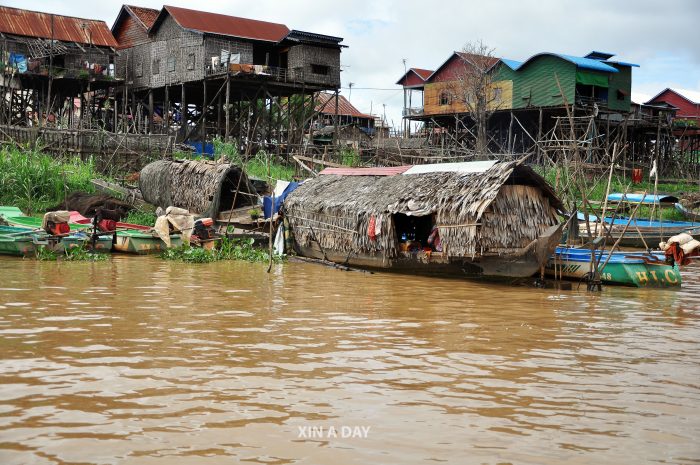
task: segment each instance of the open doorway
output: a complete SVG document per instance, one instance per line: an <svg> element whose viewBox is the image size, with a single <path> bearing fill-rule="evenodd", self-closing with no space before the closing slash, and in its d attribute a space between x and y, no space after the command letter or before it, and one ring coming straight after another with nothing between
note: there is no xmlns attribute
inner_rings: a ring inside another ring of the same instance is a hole
<svg viewBox="0 0 700 465"><path fill-rule="evenodd" d="M434 224L433 215L417 216L410 216L398 213L393 215L397 242L400 244L406 244L408 250L413 249L421 249L429 246L428 239L433 228Z"/></svg>

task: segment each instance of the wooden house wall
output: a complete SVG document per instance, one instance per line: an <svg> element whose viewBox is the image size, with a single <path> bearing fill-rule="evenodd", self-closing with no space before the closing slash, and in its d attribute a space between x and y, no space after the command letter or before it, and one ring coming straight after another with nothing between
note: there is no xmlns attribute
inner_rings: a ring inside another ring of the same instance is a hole
<svg viewBox="0 0 700 465"><path fill-rule="evenodd" d="M336 87L340 87L340 49L319 47L303 44L290 47L288 54L288 68L290 73L297 79L316 84L323 84ZM327 75L313 73L314 65L327 66L329 71Z"/></svg>
<svg viewBox="0 0 700 465"><path fill-rule="evenodd" d="M124 14L125 18L114 33L115 38L118 43L120 48L126 48L149 42L149 39L147 31L141 23L129 14Z"/></svg>
<svg viewBox="0 0 700 465"><path fill-rule="evenodd" d="M665 102L679 109L675 116L678 118L683 118L700 119L700 105L696 103L692 103L679 95L674 91L669 89L663 92L648 103L660 103Z"/></svg>
<svg viewBox="0 0 700 465"><path fill-rule="evenodd" d="M212 57L220 57L223 50L227 50L232 54L240 54L240 63L245 64L253 64L253 43L229 38L224 38L213 36L206 36L204 40L205 46L205 66L211 66Z"/></svg>
<svg viewBox="0 0 700 465"><path fill-rule="evenodd" d="M151 87L159 87L170 84L201 80L205 75L205 64L204 35L183 29L171 16L166 16L154 36L151 45ZM174 69L169 69L169 59L174 61ZM157 75L152 67L156 63L159 65ZM194 66L187 66L191 59Z"/></svg>
<svg viewBox="0 0 700 465"><path fill-rule="evenodd" d="M441 81L429 83L425 86L424 93L424 115L441 115L468 112L467 108L463 101L458 97L459 91L459 84L454 81ZM496 89L500 89L500 98L496 101L494 93L490 97L489 109L494 110L503 110L512 108L513 100L513 80L500 80L492 83L491 92L496 92ZM449 96L449 103L446 105L441 105L441 95L446 92Z"/></svg>

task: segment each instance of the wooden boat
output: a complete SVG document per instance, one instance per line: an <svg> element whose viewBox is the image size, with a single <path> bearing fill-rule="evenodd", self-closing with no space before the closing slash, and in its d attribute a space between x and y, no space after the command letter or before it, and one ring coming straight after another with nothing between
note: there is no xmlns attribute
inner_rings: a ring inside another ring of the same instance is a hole
<svg viewBox="0 0 700 465"><path fill-rule="evenodd" d="M157 253L161 252L167 248L165 242L156 234L152 231L153 227L128 223L117 222L117 229L114 235L110 235L106 236L113 242L112 249L116 252L135 254L144 254ZM87 225L91 225L91 219L85 217L76 212L71 212L71 222L76 224ZM182 245L182 239L180 234L172 234L170 237L171 247L177 247Z"/></svg>
<svg viewBox="0 0 700 465"><path fill-rule="evenodd" d="M79 247L92 246L90 231L84 225L70 225L71 232L67 235L63 236L52 236L46 233L42 228L42 222L41 218L25 216L18 208L3 206L0 209L0 216L11 226L18 229L13 233L20 237L22 229L28 232L45 246L49 246L53 251L61 253L70 248ZM95 241L93 251L98 252L109 252L112 247L112 237L100 237Z"/></svg>
<svg viewBox="0 0 700 465"><path fill-rule="evenodd" d="M605 226L610 232L609 245L621 238L619 245L623 247L650 248L657 248L660 241L684 232L693 235L700 235L700 223L696 222L670 221L660 221L645 219L632 219L625 232L624 230L629 218L605 218ZM596 223L599 217L589 214L589 222L591 230L590 236L584 214L578 213L579 235L588 243L600 235L600 223L596 233Z"/></svg>
<svg viewBox="0 0 700 465"><path fill-rule="evenodd" d="M700 224L700 208L693 210L689 209L691 208L687 208L680 202L675 204L676 210L680 212L683 216L685 218L690 221Z"/></svg>
<svg viewBox="0 0 700 465"><path fill-rule="evenodd" d="M681 285L681 274L678 266L668 264L663 253L627 252L613 252L605 267L600 272L601 281L606 284L637 287L676 287ZM591 257L593 253L590 249L582 249L567 247L557 247L555 252L550 258L545 269L547 275L580 281L585 279L592 270ZM593 262L602 266L610 256L610 252L596 251Z"/></svg>
<svg viewBox="0 0 700 465"><path fill-rule="evenodd" d="M0 226L0 254L4 255L25 256L34 256L38 247L48 243L38 238L38 235L27 229L10 226Z"/></svg>
<svg viewBox="0 0 700 465"><path fill-rule="evenodd" d="M285 218L290 225L292 247L302 256L358 267L408 273L498 279L529 278L543 268L561 238L563 226L559 218L564 206L544 179L520 161L510 162L481 161L381 168L337 168L324 170L318 177L306 181L290 194L284 202ZM440 238L437 246L434 237Z"/></svg>

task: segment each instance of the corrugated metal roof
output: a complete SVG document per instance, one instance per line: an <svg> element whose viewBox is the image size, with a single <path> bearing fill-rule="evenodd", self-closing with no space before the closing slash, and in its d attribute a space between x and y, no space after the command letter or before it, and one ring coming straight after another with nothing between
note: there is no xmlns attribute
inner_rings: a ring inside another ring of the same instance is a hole
<svg viewBox="0 0 700 465"><path fill-rule="evenodd" d="M318 174L322 175L354 176L391 176L403 174L406 171L411 168L411 165L403 165L405 166L387 167L355 168L326 168Z"/></svg>
<svg viewBox="0 0 700 465"><path fill-rule="evenodd" d="M0 32L7 34L48 39L109 47L117 47L117 43L107 25L104 21L71 17L8 7L0 6Z"/></svg>
<svg viewBox="0 0 700 465"><path fill-rule="evenodd" d="M179 25L186 29L207 33L272 42L278 42L286 37L290 31L285 25L281 24L249 19L171 6L164 6L161 15L166 10Z"/></svg>
<svg viewBox="0 0 700 465"><path fill-rule="evenodd" d="M522 62L514 60L502 58L500 61L504 63L506 65L513 70L517 70L522 64Z"/></svg>
<svg viewBox="0 0 700 465"><path fill-rule="evenodd" d="M433 72L433 70L424 69L416 68L411 68L411 71L413 71L420 77L424 80L428 79Z"/></svg>
<svg viewBox="0 0 700 465"><path fill-rule="evenodd" d="M157 18L160 10L148 8L130 5L125 5L126 8L143 24L146 29L149 29L153 24Z"/></svg>
<svg viewBox="0 0 700 465"><path fill-rule="evenodd" d="M317 93L317 100L315 110L324 114L331 115L335 115L335 96L336 95L324 92ZM373 119L373 116L362 113L349 102L343 95L339 95L338 104L338 115Z"/></svg>
<svg viewBox="0 0 700 465"><path fill-rule="evenodd" d="M403 173L405 175L435 173L447 172L470 173L482 173L487 171L495 165L498 161L492 160L486 161L462 162L414 165Z"/></svg>

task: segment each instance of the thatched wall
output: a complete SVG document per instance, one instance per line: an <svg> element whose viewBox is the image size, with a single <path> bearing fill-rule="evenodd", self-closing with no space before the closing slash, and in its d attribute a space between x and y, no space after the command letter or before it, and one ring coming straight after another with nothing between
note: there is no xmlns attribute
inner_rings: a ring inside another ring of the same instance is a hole
<svg viewBox="0 0 700 465"><path fill-rule="evenodd" d="M391 214L398 213L417 216L435 214L445 253L457 257L472 257L485 253L502 253L525 246L549 226L557 224L557 211L562 205L546 182L528 167L511 162L497 164L486 172L474 174L454 173L439 173L387 176L344 176L324 175L303 184L286 199L285 208L297 243L303 247L317 246L317 241L324 249L347 253L377 253L389 257L396 257L398 244ZM367 233L371 216L380 224L381 232L373 242ZM508 185L517 180L517 185Z"/></svg>
<svg viewBox="0 0 700 465"><path fill-rule="evenodd" d="M174 206L186 209L194 214L207 217L216 217L220 211L231 209L235 190L238 186L241 190L236 198L236 207L254 204L255 190L245 174L239 167L233 165L203 161L191 161L159 160L148 165L141 170L139 184L144 201L163 208Z"/></svg>

